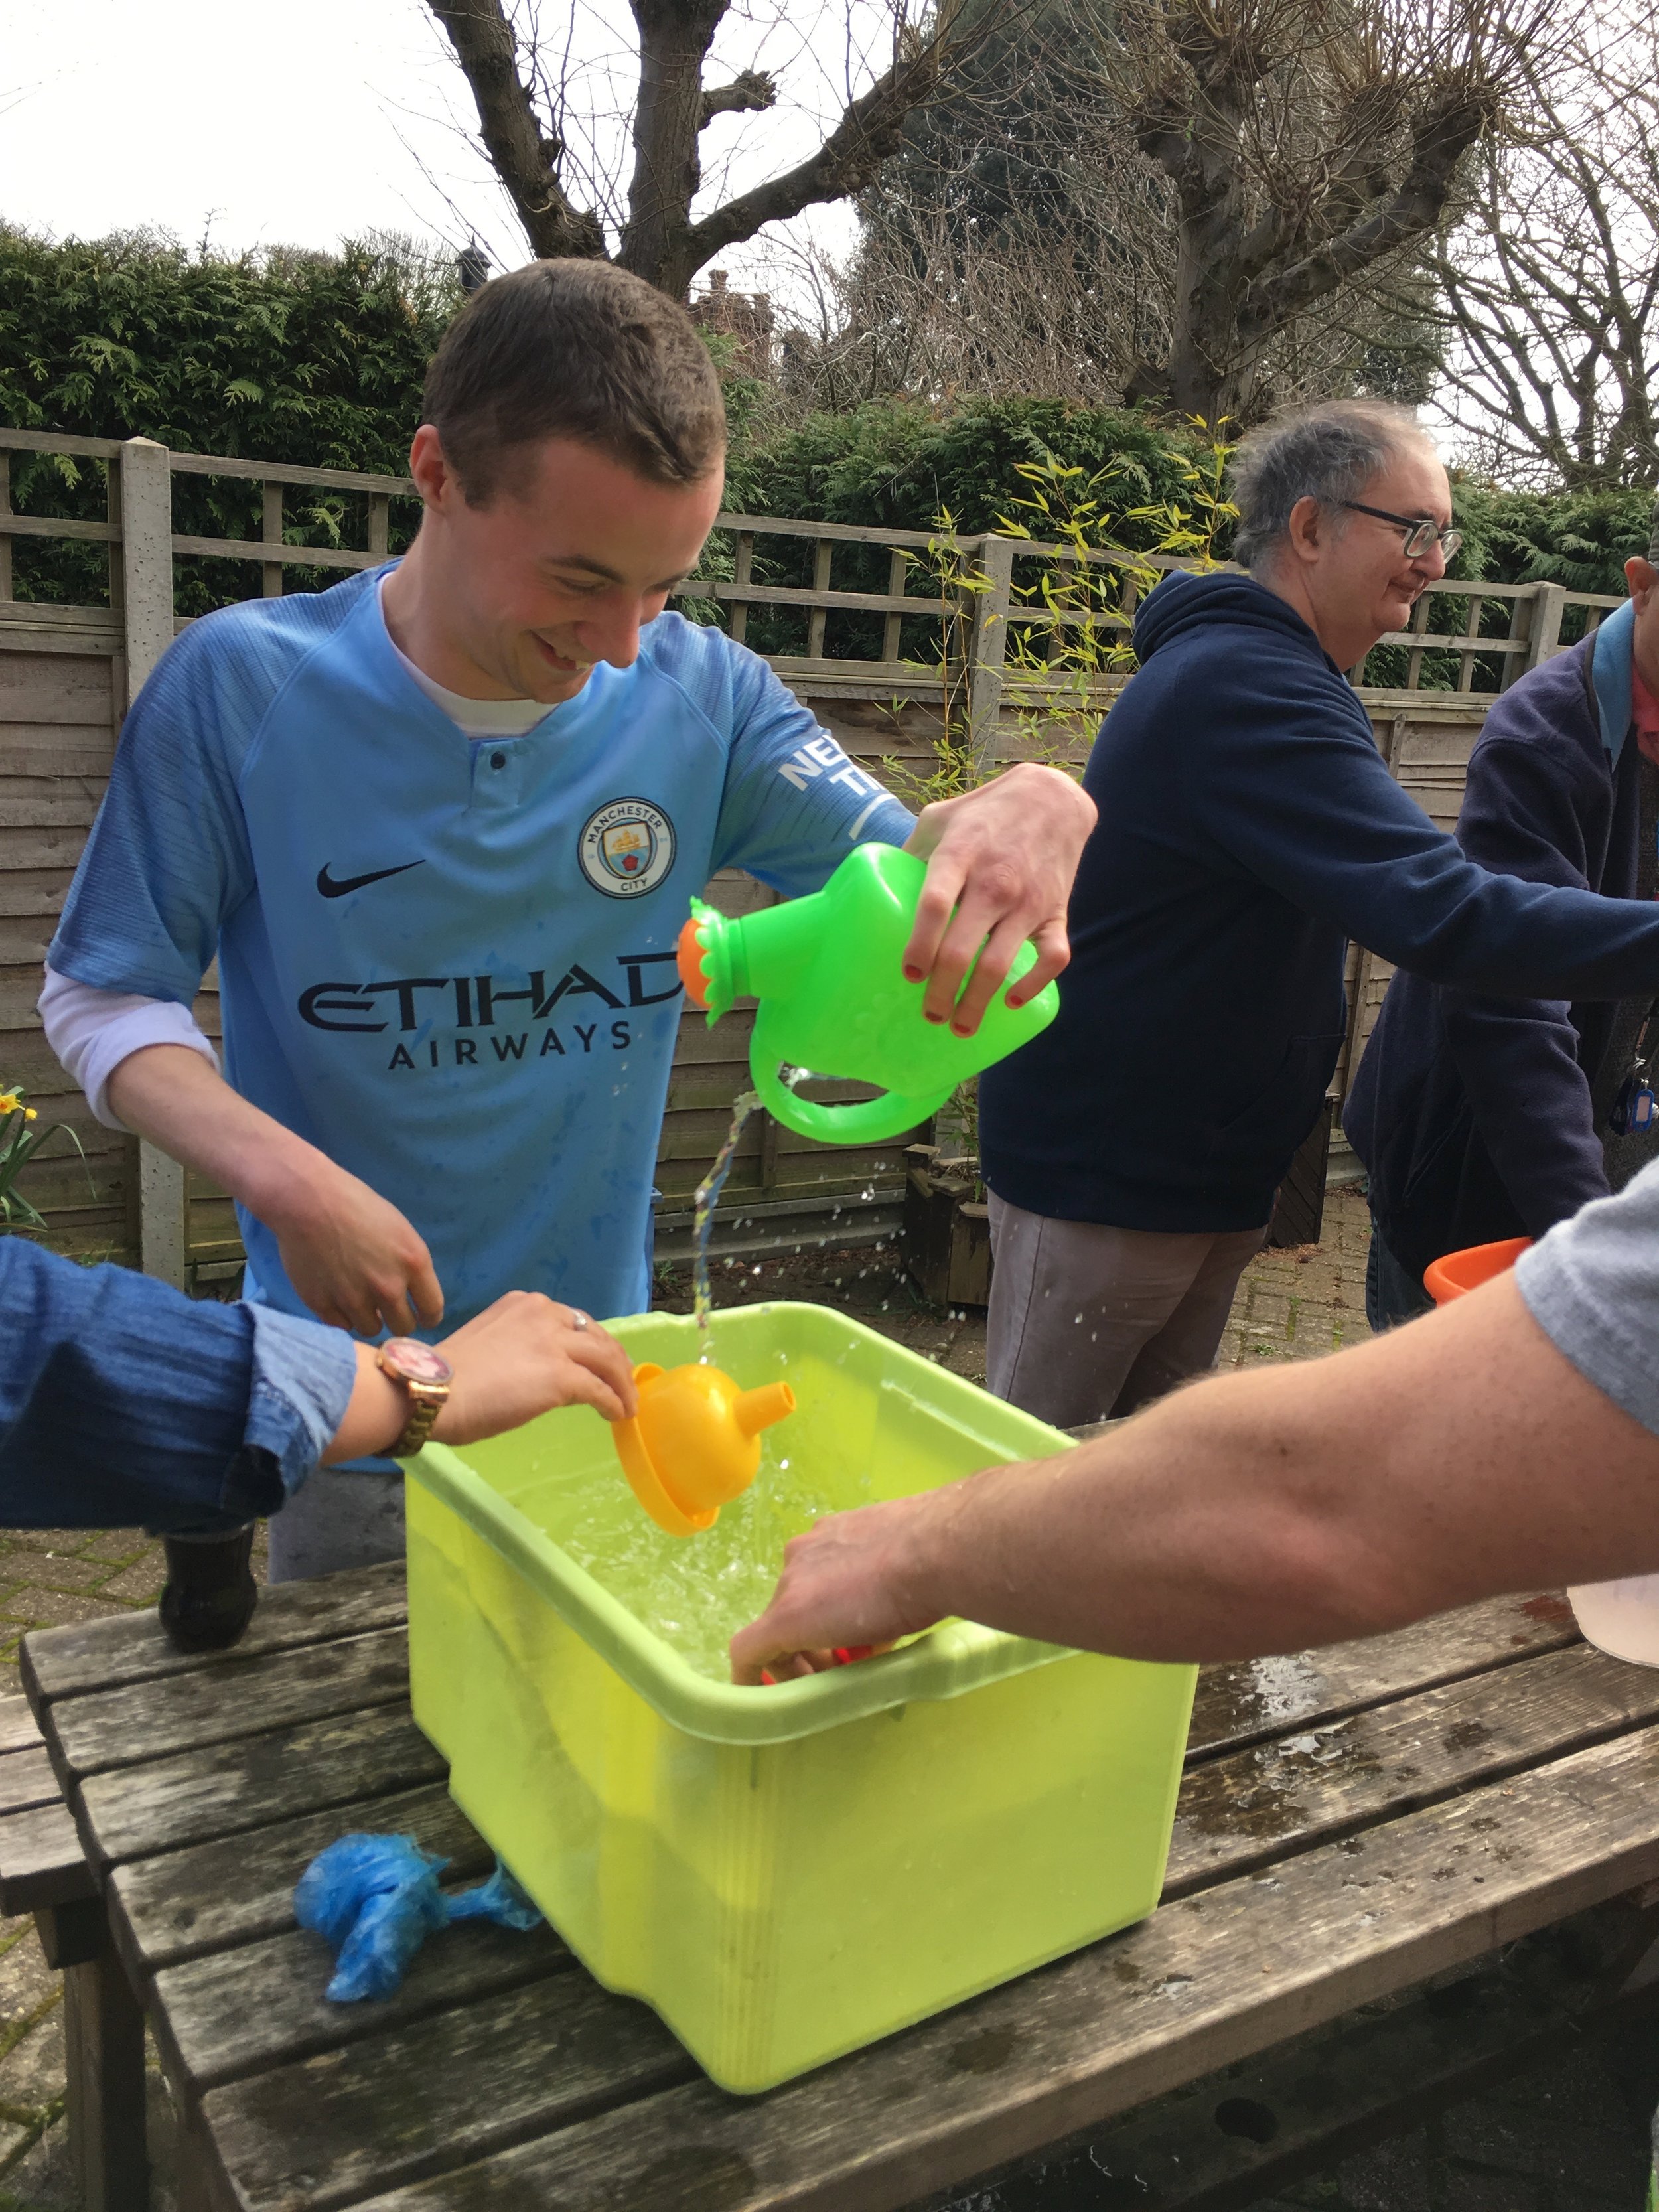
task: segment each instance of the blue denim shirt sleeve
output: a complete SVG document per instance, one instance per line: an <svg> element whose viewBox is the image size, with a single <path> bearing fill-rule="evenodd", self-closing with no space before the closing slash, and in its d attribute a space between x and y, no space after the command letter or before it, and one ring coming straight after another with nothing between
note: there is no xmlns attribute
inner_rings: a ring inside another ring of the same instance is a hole
<svg viewBox="0 0 1659 2212"><path fill-rule="evenodd" d="M65 1528L145 1525L159 1529L232 1526L276 1510L313 1468L343 1415L356 1376L355 1348L344 1333L312 1322L234 1305L195 1303L168 1286L118 1267L80 1267L14 1236L0 1236L0 1526Z"/></svg>
<svg viewBox="0 0 1659 2212"><path fill-rule="evenodd" d="M356 1378L354 1342L343 1331L258 1304L240 1308L250 1316L252 1328L252 1377L244 1439L245 1448L265 1450L276 1461L285 1495L292 1493L317 1465L341 1423Z"/></svg>

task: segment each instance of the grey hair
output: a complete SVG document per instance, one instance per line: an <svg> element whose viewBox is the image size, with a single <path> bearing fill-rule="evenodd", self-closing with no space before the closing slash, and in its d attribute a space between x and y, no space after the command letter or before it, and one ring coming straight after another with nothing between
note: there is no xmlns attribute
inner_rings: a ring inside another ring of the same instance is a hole
<svg viewBox="0 0 1659 2212"><path fill-rule="evenodd" d="M1281 413L1243 438L1231 463L1233 492L1239 511L1233 557L1254 572L1269 565L1287 541L1291 511L1301 498L1311 496L1328 508L1356 498L1404 446L1431 447L1431 441L1407 409L1370 399L1336 399Z"/></svg>
<svg viewBox="0 0 1659 2212"><path fill-rule="evenodd" d="M1659 567L1659 499L1656 499L1650 520L1650 533L1646 558L1652 566Z"/></svg>

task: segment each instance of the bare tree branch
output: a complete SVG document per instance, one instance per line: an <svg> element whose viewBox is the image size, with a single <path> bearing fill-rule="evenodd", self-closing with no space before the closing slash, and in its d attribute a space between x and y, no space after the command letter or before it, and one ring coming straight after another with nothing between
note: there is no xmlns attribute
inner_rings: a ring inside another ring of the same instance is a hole
<svg viewBox="0 0 1659 2212"><path fill-rule="evenodd" d="M1659 477L1659 428L1655 396L1659 374L1659 123L1651 98L1659 43L1650 13L1634 6L1589 19L1577 33L1565 74L1533 88L1531 112L1520 144L1488 149L1467 218L1443 242L1435 261L1453 342L1446 368L1445 409L1464 436L1472 459L1511 480L1608 485Z"/></svg>
<svg viewBox="0 0 1659 2212"><path fill-rule="evenodd" d="M550 126L544 131L518 68L516 39L499 0L430 0L433 12L444 29L475 96L483 145L538 257L595 257L605 253L604 228L592 212L579 212L563 194L557 174L565 148Z"/></svg>
<svg viewBox="0 0 1659 2212"><path fill-rule="evenodd" d="M733 198L689 229L687 278L716 253L755 235L764 225L796 216L808 207L853 196L870 184L882 163L897 151L906 118L933 95L945 75L977 48L986 33L982 19L957 30L948 11L944 27L907 54L902 51L882 78L848 106L837 125L811 156L787 173Z"/></svg>
<svg viewBox="0 0 1659 2212"><path fill-rule="evenodd" d="M734 196L694 222L691 210L703 184L699 137L717 116L771 109L779 95L771 71L749 67L722 85L704 88L703 70L732 0L630 0L638 57L638 83L632 116L634 164L614 258L674 296L684 297L697 270L722 249L745 242L767 225L860 191L898 146L905 121L980 49L994 19L1016 20L1033 0L1000 0L994 8L955 0L892 0L892 59L865 90L851 97L815 152L786 173ZM537 254L606 252L600 216L577 210L562 181L567 147L555 118L561 104L532 44L526 52L502 0L428 0L473 90L484 146Z"/></svg>
<svg viewBox="0 0 1659 2212"><path fill-rule="evenodd" d="M706 127L715 117L722 113L764 111L775 106L778 91L774 78L765 71L751 70L744 71L730 83L702 93L701 127Z"/></svg>

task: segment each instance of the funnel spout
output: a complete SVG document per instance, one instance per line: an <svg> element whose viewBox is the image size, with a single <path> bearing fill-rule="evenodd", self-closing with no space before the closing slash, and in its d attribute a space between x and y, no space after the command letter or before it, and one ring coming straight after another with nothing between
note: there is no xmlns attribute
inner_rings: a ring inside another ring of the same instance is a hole
<svg viewBox="0 0 1659 2212"><path fill-rule="evenodd" d="M755 1388L740 1394L732 1404L732 1419L745 1437L751 1437L793 1413L796 1406L795 1395L789 1383L779 1382Z"/></svg>

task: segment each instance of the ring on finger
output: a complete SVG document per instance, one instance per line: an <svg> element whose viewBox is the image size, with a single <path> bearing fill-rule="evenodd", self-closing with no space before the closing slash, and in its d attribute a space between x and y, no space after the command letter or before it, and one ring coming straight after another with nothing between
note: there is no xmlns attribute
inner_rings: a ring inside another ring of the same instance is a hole
<svg viewBox="0 0 1659 2212"><path fill-rule="evenodd" d="M580 1331L586 1329L590 1324L591 1316L580 1309L571 1308L570 1312L570 1323L574 1328Z"/></svg>

